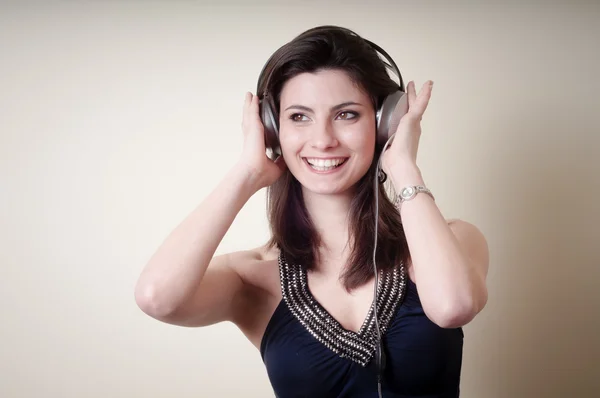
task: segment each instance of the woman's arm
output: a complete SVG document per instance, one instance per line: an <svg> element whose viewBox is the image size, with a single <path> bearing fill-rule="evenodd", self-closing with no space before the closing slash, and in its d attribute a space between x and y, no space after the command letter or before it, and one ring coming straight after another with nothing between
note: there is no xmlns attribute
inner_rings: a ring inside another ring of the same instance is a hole
<svg viewBox="0 0 600 398"><path fill-rule="evenodd" d="M450 328L463 326L472 320L483 308L487 301L486 275L488 270L489 256L487 242L482 233L472 224L459 220L448 223L431 197L421 193L401 205L401 217L410 252L415 279L423 307L429 318L440 326ZM390 171L392 182L398 191L408 185L425 185L418 167L412 163L398 164Z"/></svg>
<svg viewBox="0 0 600 398"><path fill-rule="evenodd" d="M245 203L257 190L256 185L241 165L236 165L198 207L175 228L153 255L141 274L135 289L135 298L138 305L148 315L165 322L201 326L232 318L235 298L241 293L243 286L242 280L231 265L245 259L241 253L218 256L213 259L216 249L238 213Z"/></svg>
<svg viewBox="0 0 600 398"><path fill-rule="evenodd" d="M216 249L242 207L255 192L271 184L279 178L286 166L282 158L273 163L266 155L264 129L259 116L259 98L248 92L245 96L242 125L244 136L244 145L241 158L220 183L196 209L170 234L152 257L140 276L135 289L135 298L138 305L145 313L162 321L190 326L201 326L225 320L235 321L237 311L243 311L245 285L236 269L254 260L255 255L252 251L238 252L213 258ZM224 159L223 164L227 164L228 159Z"/></svg>
<svg viewBox="0 0 600 398"><path fill-rule="evenodd" d="M415 277L423 307L429 318L438 325L450 328L462 326L471 321L487 302L486 278L489 259L487 243L480 231L474 225L461 221L456 221L449 225L432 198L426 194L419 194L412 199L403 203L401 207L401 217L411 257ZM382 156L384 170L390 177L395 189L399 192L408 185L425 185L416 161L421 133L421 121L430 99L433 85L432 81L426 81L417 96L414 81L410 81L407 86L408 110L401 120L392 143Z"/></svg>

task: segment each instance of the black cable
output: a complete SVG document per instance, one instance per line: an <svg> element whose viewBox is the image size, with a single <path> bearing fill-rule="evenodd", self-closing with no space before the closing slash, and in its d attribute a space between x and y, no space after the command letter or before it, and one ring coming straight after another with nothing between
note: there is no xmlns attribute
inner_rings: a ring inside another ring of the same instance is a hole
<svg viewBox="0 0 600 398"><path fill-rule="evenodd" d="M377 307L378 299L378 286L379 274L377 270L376 261L378 230L379 208L379 193L380 173L384 173L382 169L382 163L383 155L389 144L392 140L395 134L394 132L388 139L383 147L382 152L378 161L377 167L374 180L375 198L375 223L374 238L373 261L373 267L375 279L373 297L373 303L375 315L375 325L377 336L376 344L377 344L375 356L377 369L377 374L378 392L379 398L382 398L382 385L383 372L385 364L385 356L382 345L382 338L378 320L378 311Z"/></svg>

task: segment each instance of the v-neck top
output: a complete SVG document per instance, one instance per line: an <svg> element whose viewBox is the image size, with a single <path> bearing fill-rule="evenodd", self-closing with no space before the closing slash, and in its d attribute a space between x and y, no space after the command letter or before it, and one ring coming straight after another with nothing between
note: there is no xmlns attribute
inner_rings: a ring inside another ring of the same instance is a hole
<svg viewBox="0 0 600 398"><path fill-rule="evenodd" d="M364 398L377 397L377 373L374 358L376 347L375 311L371 308L358 332L345 329L313 296L308 287L306 271L300 265L288 263L282 252L279 256L279 265L282 299L272 315L261 341L260 352L276 397L282 398L295 397L355 397ZM404 266L400 265L381 275L377 288L377 312L384 350L387 358L382 380L382 397L387 398L454 398L459 396L459 390L464 336L462 328L448 329L439 327L427 318L420 302L416 286L408 277Z"/></svg>

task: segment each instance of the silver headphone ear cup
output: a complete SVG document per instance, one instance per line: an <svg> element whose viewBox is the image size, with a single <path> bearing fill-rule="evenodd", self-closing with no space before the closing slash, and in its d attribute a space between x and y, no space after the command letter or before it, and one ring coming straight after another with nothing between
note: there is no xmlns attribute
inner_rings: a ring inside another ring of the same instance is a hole
<svg viewBox="0 0 600 398"><path fill-rule="evenodd" d="M401 118L408 112L408 98L405 92L398 90L385 98L377 114L377 141L378 147L382 147L390 137L390 136L396 132Z"/></svg>
<svg viewBox="0 0 600 398"><path fill-rule="evenodd" d="M275 116L268 100L262 99L259 104L261 120L263 124L265 137L265 145L268 157L274 160L276 158L281 155L281 153L278 136L278 129Z"/></svg>

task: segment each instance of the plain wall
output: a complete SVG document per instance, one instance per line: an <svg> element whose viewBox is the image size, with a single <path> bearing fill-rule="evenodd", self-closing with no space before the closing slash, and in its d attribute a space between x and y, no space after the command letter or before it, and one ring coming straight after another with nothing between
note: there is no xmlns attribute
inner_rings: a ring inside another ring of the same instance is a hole
<svg viewBox="0 0 600 398"><path fill-rule="evenodd" d="M162 324L139 311L133 297L135 282L147 260L170 231L212 190L242 151L241 114L245 91L254 91L258 75L269 54L304 30L320 24L344 25L382 46L397 61L406 81L435 80L432 98L425 115L418 163L445 216L474 222L485 234L490 245L489 302L484 312L466 327L462 389L464 398L600 397L600 261L599 246L600 144L599 57L600 13L598 2L495 2L391 1L221 2L220 7L201 2L165 1L120 1L2 2L0 8L0 397L273 397L259 353L231 323L197 330ZM258 246L268 238L263 190L248 202L218 249L219 253Z"/></svg>

